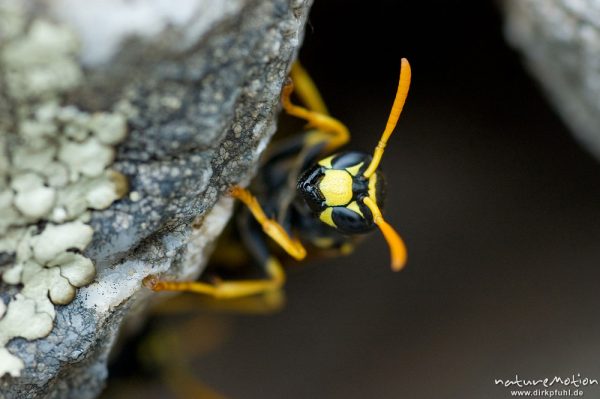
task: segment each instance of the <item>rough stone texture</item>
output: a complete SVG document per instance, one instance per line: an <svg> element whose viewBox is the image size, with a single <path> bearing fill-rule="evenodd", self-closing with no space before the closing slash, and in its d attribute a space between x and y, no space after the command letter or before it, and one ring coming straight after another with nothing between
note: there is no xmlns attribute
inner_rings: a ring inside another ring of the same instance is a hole
<svg viewBox="0 0 600 399"><path fill-rule="evenodd" d="M508 40L524 54L528 67L540 81L563 118L581 141L594 153L600 157L600 0L504 0L501 4L506 14L506 33Z"/></svg>
<svg viewBox="0 0 600 399"><path fill-rule="evenodd" d="M174 10L163 1L127 2L119 0L79 2L71 0L24 2L28 23L43 18L73 30L79 42L79 60L84 67L81 82L60 96L60 106L75 106L88 114L111 111L127 117L128 137L118 146L115 161L111 166L129 179L129 193L104 211L91 211L87 222L94 230L93 239L82 254L94 260L97 276L91 284L78 290L74 300L66 306L57 306L54 327L47 337L31 341L18 337L8 342L7 349L22 359L25 365L20 377L3 376L0 380L0 398L93 398L102 390L106 376L106 360L112 344L125 317L148 301L152 294L141 286L141 280L152 272L175 278L193 278L201 273L212 244L230 217L232 201L223 194L229 185L247 182L251 177L261 153L275 129L275 120L281 88L301 40L311 0L242 0L226 2L219 0L185 0ZM0 120L9 131L15 100L3 95L6 85L0 85ZM18 286L0 285L0 297L5 305L19 292ZM0 267L15 262L14 253L2 252L0 256ZM86 9L93 10L94 21L86 21ZM101 118L94 123L112 123ZM0 152L10 151L1 143ZM0 167L9 167L1 160Z"/></svg>

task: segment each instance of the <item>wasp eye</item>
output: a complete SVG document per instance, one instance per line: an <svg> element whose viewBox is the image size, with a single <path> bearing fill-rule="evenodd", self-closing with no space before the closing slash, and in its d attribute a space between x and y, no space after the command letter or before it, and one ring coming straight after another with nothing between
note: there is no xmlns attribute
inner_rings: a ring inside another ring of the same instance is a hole
<svg viewBox="0 0 600 399"><path fill-rule="evenodd" d="M320 212L326 207L325 200L319 188L319 185L324 176L324 169L319 165L314 165L314 166L305 171L298 179L297 188L298 191L309 207L315 212Z"/></svg>

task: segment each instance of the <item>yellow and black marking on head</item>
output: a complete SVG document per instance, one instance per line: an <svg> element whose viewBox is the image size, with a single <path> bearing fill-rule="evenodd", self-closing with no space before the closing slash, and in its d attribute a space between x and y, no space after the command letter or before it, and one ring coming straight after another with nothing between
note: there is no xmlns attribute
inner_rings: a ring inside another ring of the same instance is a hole
<svg viewBox="0 0 600 399"><path fill-rule="evenodd" d="M363 174L371 162L371 155L360 152L346 152L336 154L322 160L304 172L299 178L297 187L299 192L309 206L317 215L321 221L345 234L356 234L365 233L372 230L375 226L373 215L369 207L364 204L363 199L369 197L381 207L384 195L384 187L382 175L378 172L374 173L367 179Z"/></svg>

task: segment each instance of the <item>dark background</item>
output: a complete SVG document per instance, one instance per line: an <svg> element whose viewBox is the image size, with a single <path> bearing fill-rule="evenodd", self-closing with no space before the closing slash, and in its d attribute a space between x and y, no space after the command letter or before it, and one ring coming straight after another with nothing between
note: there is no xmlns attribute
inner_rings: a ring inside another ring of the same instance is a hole
<svg viewBox="0 0 600 399"><path fill-rule="evenodd" d="M383 130L397 85L400 57L410 59L414 77L406 107L383 160L389 191L385 215L405 239L409 250L409 265L400 273L390 272L387 245L377 232L370 237L349 257L315 261L303 266L290 266L286 309L269 316L194 314L153 319L155 339L164 344L175 335L185 355L173 356L171 376L161 377L171 382L171 387L143 382L144 395L170 397L175 386L201 390L200 382L230 398L510 398L508 389L494 385L494 378L514 378L515 374L532 379L577 374L600 379L599 265L600 255L600 165L577 143L545 99L542 90L526 72L517 53L505 44L499 8L486 1L445 2L316 0L300 58L317 83L333 115L345 122L352 132L352 148L371 151ZM112 379L106 397L120 397L120 379ZM586 389L586 396L598 395L598 386ZM131 376L117 368L114 376ZM150 377L159 379L158 367Z"/></svg>

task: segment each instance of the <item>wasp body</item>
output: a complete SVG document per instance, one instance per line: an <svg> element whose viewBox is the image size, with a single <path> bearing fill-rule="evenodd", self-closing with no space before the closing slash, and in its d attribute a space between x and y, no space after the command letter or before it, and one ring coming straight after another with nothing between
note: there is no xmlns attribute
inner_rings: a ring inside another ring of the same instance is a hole
<svg viewBox="0 0 600 399"><path fill-rule="evenodd" d="M363 202L364 198L369 197L381 206L384 196L382 173L376 173L367 179L362 175L373 158L368 154L357 152L346 152L327 157L308 169L300 176L297 186L299 194L316 215L320 221L330 226L335 230L347 235L367 233L376 227L371 210Z"/></svg>
<svg viewBox="0 0 600 399"><path fill-rule="evenodd" d="M191 291L219 298L235 298L276 290L284 283L285 275L277 258L271 254L265 235L269 237L291 256L299 260L305 258L307 252L303 244L309 245L311 249L330 250L347 253L358 235L379 227L389 245L393 270L400 270L406 262L406 250L398 234L384 219L380 211L384 198L384 179L378 169L386 144L394 129L407 96L411 75L409 63L402 58L400 78L395 100L385 129L372 155L355 151L336 153L335 151L349 141L349 130L338 120L330 116L316 87L306 72L297 63L292 69L292 81L296 86L296 94L306 107L293 104L290 99L295 86L287 83L282 92L282 106L288 114L306 120L312 129L286 140L273 149L266 158L254 183L259 199L246 189L234 185L229 194L246 205L236 218L239 236L252 256L265 271L266 279L231 281L219 281L215 283L162 281L154 276L148 276L143 283L154 291L166 290Z"/></svg>

